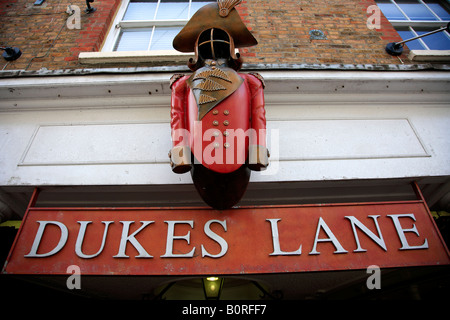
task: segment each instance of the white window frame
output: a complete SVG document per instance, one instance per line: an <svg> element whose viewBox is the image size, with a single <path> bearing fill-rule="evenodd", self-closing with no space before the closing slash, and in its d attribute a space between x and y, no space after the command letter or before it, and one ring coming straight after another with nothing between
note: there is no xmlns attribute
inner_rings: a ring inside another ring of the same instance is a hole
<svg viewBox="0 0 450 320"><path fill-rule="evenodd" d="M119 8L116 13L114 20L106 37L100 52L81 52L78 57L80 64L96 65L100 64L119 63L162 63L185 62L195 55L192 53L183 53L173 49L169 50L121 51L113 51L114 46L121 32L121 28L148 27L152 27L164 25L167 26L183 26L189 21L188 19L174 20L156 20L134 21L122 21L128 6L130 0L122 0ZM188 15L190 15L191 6L190 4Z"/></svg>
<svg viewBox="0 0 450 320"><path fill-rule="evenodd" d="M134 28L154 28L158 26L178 26L183 27L190 20L188 19L157 20L154 19L150 20L135 20L123 21L123 18L128 7L130 0L123 0L117 12L113 23L104 42L101 52L113 52L114 47L119 38L122 31L127 29ZM168 54L174 54L179 52L174 49L170 50L161 50L163 51L153 50L152 51L146 50L150 53L159 54L164 54L165 51ZM191 7L192 3L190 0L188 11L188 18L191 14ZM159 6L161 0L158 0L157 7L155 13L155 17L157 13ZM152 42L150 38L149 47Z"/></svg>
<svg viewBox="0 0 450 320"><path fill-rule="evenodd" d="M415 27L430 28L439 29L437 28L445 27L449 21L447 20L443 20L422 0L418 0L418 2L424 5L438 20L411 20L409 17L401 8L396 2L395 0L388 0L393 4L394 4L399 11L404 15L407 20L389 20L393 27L396 28L407 27L411 33L412 31L413 37L419 36L413 28ZM430 49L422 38L416 39L424 46L425 50L434 51ZM445 31L443 31L446 36L450 39L450 35ZM446 50L438 50L441 51L448 51Z"/></svg>

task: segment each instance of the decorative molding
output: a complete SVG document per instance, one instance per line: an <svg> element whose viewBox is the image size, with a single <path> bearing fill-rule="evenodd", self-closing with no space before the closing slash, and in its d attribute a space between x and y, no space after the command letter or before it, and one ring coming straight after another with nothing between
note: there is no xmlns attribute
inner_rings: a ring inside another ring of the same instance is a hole
<svg viewBox="0 0 450 320"><path fill-rule="evenodd" d="M443 71L404 72L374 71L285 71L261 71L266 83L265 95L267 104L324 104L343 105L360 103L369 106L373 103L396 104L400 103L411 104L427 103L448 105L448 88L450 84L450 73ZM141 107L150 108L170 105L170 81L171 73L120 73L118 74L103 74L71 76L0 78L0 112L44 110L67 110L89 108L100 108Z"/></svg>
<svg viewBox="0 0 450 320"><path fill-rule="evenodd" d="M187 62L193 55L190 53L183 53L172 50L160 50L158 51L126 51L104 52L81 52L78 57L80 64L96 64L119 63L137 63L154 62L156 61L161 62L165 61L170 62Z"/></svg>
<svg viewBox="0 0 450 320"><path fill-rule="evenodd" d="M373 118L361 119L356 118L350 119L298 119L292 118L284 121L268 121L267 129L269 136L268 141L272 156L270 160L290 161L350 160L381 159L390 159L431 157L418 134L411 125L409 119L377 119ZM270 133L277 129L277 135L280 139L272 142Z"/></svg>
<svg viewBox="0 0 450 320"><path fill-rule="evenodd" d="M450 62L450 50L411 50L408 55L408 59L415 62Z"/></svg>
<svg viewBox="0 0 450 320"><path fill-rule="evenodd" d="M39 125L31 138L18 166L75 166L79 165L150 164L169 163L166 154L160 150L170 150L170 136L165 133L170 131L168 123L158 122L149 122L143 123L130 122L126 123L92 123Z"/></svg>

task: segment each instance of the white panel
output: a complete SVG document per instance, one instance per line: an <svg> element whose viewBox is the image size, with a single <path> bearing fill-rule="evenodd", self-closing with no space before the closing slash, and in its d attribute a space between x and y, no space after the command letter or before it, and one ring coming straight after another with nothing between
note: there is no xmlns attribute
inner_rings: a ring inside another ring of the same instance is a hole
<svg viewBox="0 0 450 320"><path fill-rule="evenodd" d="M422 145L414 130L407 119L357 120L325 120L268 121L269 142L272 158L283 161L359 159L425 157L429 156ZM127 124L50 125L43 125L38 128L19 165L71 165L96 164L164 163L168 161L165 150L170 151L170 131L168 123L156 123L138 124Z"/></svg>
<svg viewBox="0 0 450 320"><path fill-rule="evenodd" d="M265 96L269 133L268 140L271 153L269 170L261 172L252 172L252 182L320 181L406 179L422 180L437 177L450 176L450 117L449 72L421 72L294 71L261 71L266 80ZM168 73L121 73L64 76L60 69L53 77L43 76L4 78L0 82L0 186L164 185L177 184L193 185L190 173L178 175L171 171L167 154L170 149L170 93Z"/></svg>
<svg viewBox="0 0 450 320"><path fill-rule="evenodd" d="M167 123L131 123L126 124L98 124L76 125L41 125L36 131L19 165L72 165L95 164L120 164L143 163L155 163L168 162L167 153L162 150L170 151L170 129Z"/></svg>
<svg viewBox="0 0 450 320"><path fill-rule="evenodd" d="M269 121L268 126L270 137L270 146L273 158L278 158L276 154L280 153L280 161L309 160L367 159L384 158L427 157L428 155L417 135L407 119L340 119L324 120L315 120L279 121Z"/></svg>

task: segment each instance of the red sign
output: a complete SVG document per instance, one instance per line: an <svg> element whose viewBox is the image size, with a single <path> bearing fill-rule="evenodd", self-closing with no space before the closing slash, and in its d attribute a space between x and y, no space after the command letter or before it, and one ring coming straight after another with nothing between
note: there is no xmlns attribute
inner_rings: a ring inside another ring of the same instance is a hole
<svg viewBox="0 0 450 320"><path fill-rule="evenodd" d="M268 273L360 269L373 265L381 267L396 267L450 264L448 251L423 200L386 203L248 207L221 211L204 208L175 209L171 208L108 209L58 208L30 208L24 220L3 272L14 274L65 274L69 265L79 265L82 274L97 275L196 275Z"/></svg>

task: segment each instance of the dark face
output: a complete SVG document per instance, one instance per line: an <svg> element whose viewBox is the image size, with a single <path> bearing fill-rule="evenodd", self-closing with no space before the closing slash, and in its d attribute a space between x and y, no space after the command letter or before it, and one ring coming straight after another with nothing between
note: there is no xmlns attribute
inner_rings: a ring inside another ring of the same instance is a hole
<svg viewBox="0 0 450 320"><path fill-rule="evenodd" d="M199 38L198 45L198 52L200 56L203 60L207 59L211 59L215 60L220 59L227 59L227 60L231 58L230 51L230 40L228 34L224 31L220 29L209 29L201 33Z"/></svg>

